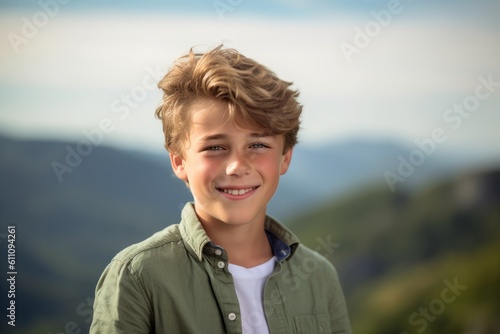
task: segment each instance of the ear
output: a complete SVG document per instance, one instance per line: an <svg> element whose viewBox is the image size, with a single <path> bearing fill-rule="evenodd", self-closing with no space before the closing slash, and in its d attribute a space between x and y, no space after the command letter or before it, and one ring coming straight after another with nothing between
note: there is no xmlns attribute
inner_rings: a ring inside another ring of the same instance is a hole
<svg viewBox="0 0 500 334"><path fill-rule="evenodd" d="M281 160L280 171L280 175L284 175L287 171L290 165L292 157L293 149L294 148L290 148L282 155Z"/></svg>
<svg viewBox="0 0 500 334"><path fill-rule="evenodd" d="M173 171L178 178L186 182L187 182L187 174L185 170L185 163L184 159L180 156L170 153L170 159Z"/></svg>

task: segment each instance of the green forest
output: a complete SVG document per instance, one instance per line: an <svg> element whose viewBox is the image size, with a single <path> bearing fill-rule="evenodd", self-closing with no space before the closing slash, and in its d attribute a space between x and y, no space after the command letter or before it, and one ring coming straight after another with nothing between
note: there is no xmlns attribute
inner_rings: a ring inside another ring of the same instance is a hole
<svg viewBox="0 0 500 334"><path fill-rule="evenodd" d="M391 193L388 189L380 188L359 192L339 201L324 204L315 210L306 212L294 219L291 226L304 243L314 248L322 238L329 237L339 245L330 257L339 272L344 287L354 332L368 334L399 333L500 333L500 171L478 173L444 181L407 193Z"/></svg>

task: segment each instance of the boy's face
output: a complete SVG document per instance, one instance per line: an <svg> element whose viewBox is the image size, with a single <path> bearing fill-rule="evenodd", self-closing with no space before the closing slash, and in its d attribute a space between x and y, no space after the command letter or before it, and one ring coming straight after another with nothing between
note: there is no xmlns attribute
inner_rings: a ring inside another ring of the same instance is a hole
<svg viewBox="0 0 500 334"><path fill-rule="evenodd" d="M265 135L257 129L239 127L227 118L227 105L216 101L204 101L196 104L192 109L192 126L188 139L184 145L183 157L171 154L171 161L175 174L181 179L188 182L194 198L196 213L203 224L216 224L241 225L255 223L263 223L267 205L277 189L279 177L288 170L292 154L292 149L283 154L284 139L282 135L276 136Z"/></svg>

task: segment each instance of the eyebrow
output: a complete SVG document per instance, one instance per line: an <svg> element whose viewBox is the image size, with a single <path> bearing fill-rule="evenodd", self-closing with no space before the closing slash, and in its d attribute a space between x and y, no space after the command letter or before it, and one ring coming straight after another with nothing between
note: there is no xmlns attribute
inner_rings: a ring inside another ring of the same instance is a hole
<svg viewBox="0 0 500 334"><path fill-rule="evenodd" d="M228 137L228 135L224 134L215 134L211 135L204 136L199 140L204 141L209 141L216 140L227 139ZM271 137L272 135L264 133L251 133L249 136L249 137L254 138L260 138L267 137Z"/></svg>

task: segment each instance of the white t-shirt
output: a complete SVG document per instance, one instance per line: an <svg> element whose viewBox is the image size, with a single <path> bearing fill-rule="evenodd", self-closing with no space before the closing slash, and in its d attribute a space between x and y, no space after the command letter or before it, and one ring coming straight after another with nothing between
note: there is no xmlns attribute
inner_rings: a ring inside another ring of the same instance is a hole
<svg viewBox="0 0 500 334"><path fill-rule="evenodd" d="M277 258L273 257L268 261L255 267L247 268L229 263L228 268L233 277L236 292L240 307L242 326L243 334L268 334L269 331L264 312L263 305L263 292L265 283L267 279L273 272Z"/></svg>

